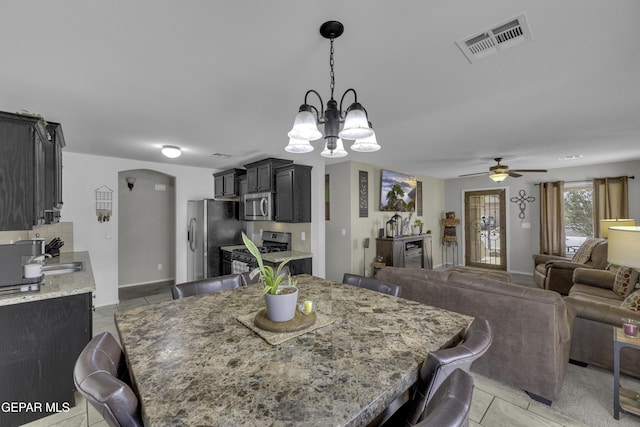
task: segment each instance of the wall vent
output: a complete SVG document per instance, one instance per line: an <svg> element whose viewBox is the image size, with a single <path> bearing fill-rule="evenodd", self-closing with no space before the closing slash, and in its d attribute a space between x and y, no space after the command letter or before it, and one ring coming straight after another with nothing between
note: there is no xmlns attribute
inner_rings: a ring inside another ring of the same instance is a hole
<svg viewBox="0 0 640 427"><path fill-rule="evenodd" d="M457 45L466 57L471 63L504 50L533 39L526 15L523 13L489 29L483 30L471 36L456 42Z"/></svg>

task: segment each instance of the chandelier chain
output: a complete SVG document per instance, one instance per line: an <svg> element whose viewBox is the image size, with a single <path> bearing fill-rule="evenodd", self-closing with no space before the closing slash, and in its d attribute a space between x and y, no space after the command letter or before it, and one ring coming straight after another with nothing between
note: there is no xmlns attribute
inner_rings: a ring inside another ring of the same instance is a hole
<svg viewBox="0 0 640 427"><path fill-rule="evenodd" d="M334 65L334 38L330 38L330 62L329 60L330 67L330 79L331 99L335 98L334 97L335 80Z"/></svg>

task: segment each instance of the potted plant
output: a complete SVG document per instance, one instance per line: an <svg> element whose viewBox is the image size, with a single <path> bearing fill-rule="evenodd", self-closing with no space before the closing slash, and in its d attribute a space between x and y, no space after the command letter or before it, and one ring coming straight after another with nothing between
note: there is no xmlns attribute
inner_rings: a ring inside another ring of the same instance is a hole
<svg viewBox="0 0 640 427"><path fill-rule="evenodd" d="M273 267L264 264L260 252L254 243L243 232L242 237L243 241L249 252L257 259L258 267L250 273L252 277L256 274L260 274L263 287L263 291L267 312L267 317L274 322L283 322L288 321L294 318L297 306L298 292L295 281L289 276L284 275L283 269L290 259L286 259L274 271ZM286 278L286 284L282 283Z"/></svg>
<svg viewBox="0 0 640 427"><path fill-rule="evenodd" d="M418 219L416 219L413 224L412 231L412 232L414 235L418 235L422 233L422 228L424 224L422 220Z"/></svg>

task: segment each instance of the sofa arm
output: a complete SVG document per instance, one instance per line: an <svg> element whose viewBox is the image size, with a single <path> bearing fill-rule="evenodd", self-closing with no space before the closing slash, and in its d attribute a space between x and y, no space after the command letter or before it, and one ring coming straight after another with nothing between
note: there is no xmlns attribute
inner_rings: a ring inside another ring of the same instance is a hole
<svg viewBox="0 0 640 427"><path fill-rule="evenodd" d="M533 254L534 265L541 264L543 264L549 261L557 260L558 261L568 261L568 259L566 258L554 255L544 254Z"/></svg>
<svg viewBox="0 0 640 427"><path fill-rule="evenodd" d="M575 268L573 275L573 284L582 284L607 289L613 289L616 274L606 270L602 270L587 268Z"/></svg>
<svg viewBox="0 0 640 427"><path fill-rule="evenodd" d="M575 316L581 318L607 324L618 327L622 327L622 318L628 318L636 320L640 323L640 312L634 311L604 303L594 301L578 296L570 296L565 298L565 303L570 306L575 310Z"/></svg>
<svg viewBox="0 0 640 427"><path fill-rule="evenodd" d="M568 260L550 260L545 263L546 269L553 268L563 269L568 270L574 270L578 268L590 268L589 266L584 264L572 262Z"/></svg>

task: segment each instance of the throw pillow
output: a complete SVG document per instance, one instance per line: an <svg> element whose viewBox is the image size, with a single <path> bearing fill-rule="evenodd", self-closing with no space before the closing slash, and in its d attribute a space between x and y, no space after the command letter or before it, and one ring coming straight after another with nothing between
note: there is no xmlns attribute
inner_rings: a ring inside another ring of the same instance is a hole
<svg viewBox="0 0 640 427"><path fill-rule="evenodd" d="M638 279L639 273L635 269L628 267L620 266L616 274L613 287L613 291L617 293L621 298L627 298L635 288L635 285Z"/></svg>
<svg viewBox="0 0 640 427"><path fill-rule="evenodd" d="M584 264L590 260L591 256L592 250L599 244L605 240L601 238L587 238L581 245L576 252L572 258L572 262L577 263Z"/></svg>
<svg viewBox="0 0 640 427"><path fill-rule="evenodd" d="M637 312L640 311L640 290L637 290L632 293L622 302L621 306L622 308Z"/></svg>

